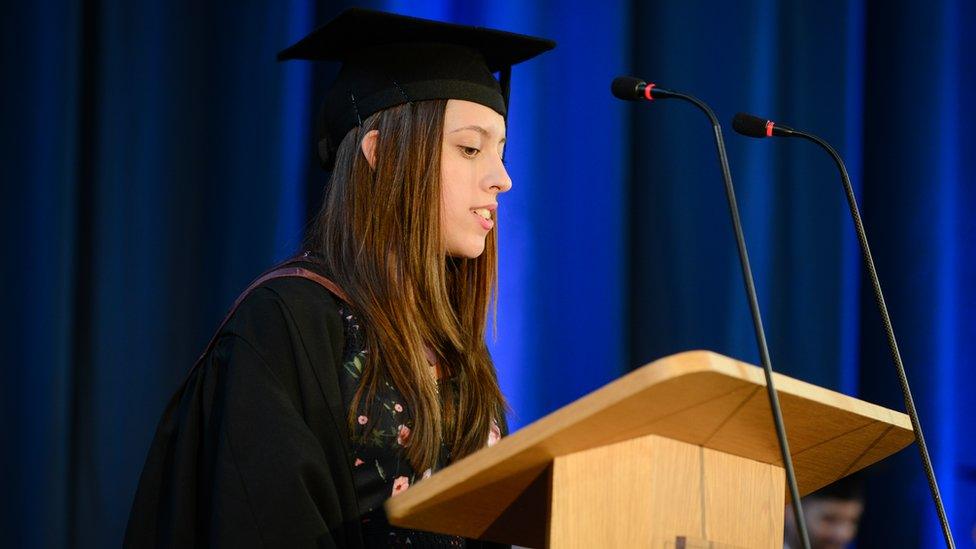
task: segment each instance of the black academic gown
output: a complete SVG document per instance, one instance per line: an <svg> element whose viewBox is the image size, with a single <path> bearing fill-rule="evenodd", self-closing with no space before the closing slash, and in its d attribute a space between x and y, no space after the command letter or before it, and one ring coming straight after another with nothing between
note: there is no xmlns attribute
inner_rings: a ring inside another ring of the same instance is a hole
<svg viewBox="0 0 976 549"><path fill-rule="evenodd" d="M152 444L131 511L124 543L126 547L362 547L357 504L349 460L349 442L337 373L343 347L343 330L335 298L315 282L301 278L282 278L266 282L250 293L220 332L214 346L192 372L167 407Z"/></svg>
<svg viewBox="0 0 976 549"><path fill-rule="evenodd" d="M278 547L363 548L358 509L350 461L350 443L338 374L344 343L337 298L310 279L291 277L267 281L250 292L218 334L213 347L198 363L168 405L155 434L133 504L124 541L125 547ZM502 547L494 544L469 542L469 547ZM318 271L315 263L290 264Z"/></svg>

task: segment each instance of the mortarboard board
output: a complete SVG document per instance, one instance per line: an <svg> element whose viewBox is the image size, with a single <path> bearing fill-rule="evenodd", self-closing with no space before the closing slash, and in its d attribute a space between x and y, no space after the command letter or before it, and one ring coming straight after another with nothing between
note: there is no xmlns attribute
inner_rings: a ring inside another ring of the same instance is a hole
<svg viewBox="0 0 976 549"><path fill-rule="evenodd" d="M550 40L486 28L446 23L352 7L278 54L278 61L294 59L341 62L342 66L335 81L326 95L319 126L319 153L324 166L330 169L338 145L346 134L373 113L407 102L437 99L464 99L490 107L503 116L507 116L509 79L511 66L534 57L556 46ZM500 72L500 81L492 75Z"/></svg>

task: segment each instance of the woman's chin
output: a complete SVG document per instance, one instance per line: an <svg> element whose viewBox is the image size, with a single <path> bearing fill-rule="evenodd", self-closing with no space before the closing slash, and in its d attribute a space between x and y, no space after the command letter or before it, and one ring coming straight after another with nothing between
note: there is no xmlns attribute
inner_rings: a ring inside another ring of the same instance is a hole
<svg viewBox="0 0 976 549"><path fill-rule="evenodd" d="M453 257L467 259L474 259L481 256L484 252L485 248L485 239L481 239L478 241L474 241L463 243L449 247L448 251L448 255Z"/></svg>

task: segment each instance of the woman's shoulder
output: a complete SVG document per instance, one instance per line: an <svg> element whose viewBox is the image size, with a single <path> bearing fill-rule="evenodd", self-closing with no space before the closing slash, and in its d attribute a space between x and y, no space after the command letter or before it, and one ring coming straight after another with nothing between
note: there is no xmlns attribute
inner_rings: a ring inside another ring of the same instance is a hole
<svg viewBox="0 0 976 549"><path fill-rule="evenodd" d="M338 312L340 301L325 285L330 283L328 277L317 263L302 261L291 262L274 272L276 276L261 275L264 280L238 297L240 303L228 321L228 325L245 320L263 319L268 320L277 320L280 315L292 316L297 320L315 320L338 319Z"/></svg>
<svg viewBox="0 0 976 549"><path fill-rule="evenodd" d="M242 338L253 344L272 349L292 348L296 345L304 346L307 352L329 352L334 355L342 350L343 327L339 311L341 302L330 290L314 279L293 274L265 280L239 297L240 302L218 333L218 340L234 337ZM316 264L303 262L289 264L290 269L299 269L321 276L325 276Z"/></svg>

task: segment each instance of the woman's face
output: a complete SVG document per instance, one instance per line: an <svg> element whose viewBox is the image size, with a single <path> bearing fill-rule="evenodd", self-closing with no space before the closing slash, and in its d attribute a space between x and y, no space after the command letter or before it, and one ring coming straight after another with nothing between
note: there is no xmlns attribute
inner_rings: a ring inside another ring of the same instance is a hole
<svg viewBox="0 0 976 549"><path fill-rule="evenodd" d="M446 104L441 159L441 235L448 255L475 259L483 253L487 235L493 229L498 195L511 189L512 183L502 161L505 138L505 122L502 116L490 108L473 102L451 99Z"/></svg>

